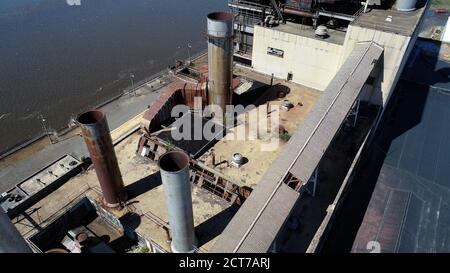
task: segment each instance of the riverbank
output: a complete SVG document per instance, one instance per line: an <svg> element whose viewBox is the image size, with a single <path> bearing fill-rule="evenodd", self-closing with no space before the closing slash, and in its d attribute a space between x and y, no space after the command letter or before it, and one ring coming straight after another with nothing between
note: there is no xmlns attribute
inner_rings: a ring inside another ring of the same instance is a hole
<svg viewBox="0 0 450 273"><path fill-rule="evenodd" d="M79 127L73 127L62 134L58 135L59 141L51 143L48 137L44 136L0 159L0 192L4 191L10 188L46 165L47 162L50 162L68 153L78 159L89 156L83 140L79 135ZM166 69L138 83L133 87L124 90L121 95L100 105L95 109L100 109L106 113L114 142L119 139L125 134L139 125L140 117L145 109L157 98L164 88L167 85L174 81ZM203 57L206 53L203 51L192 57L192 61Z"/></svg>
<svg viewBox="0 0 450 273"><path fill-rule="evenodd" d="M57 142L72 137L76 133L79 128L75 125L71 127L60 128L60 130L56 132L52 132L44 133L19 143L15 146L0 152L0 169L2 166L4 159L10 156L18 159L16 154L19 150L25 156L37 151L46 146L52 144L52 142ZM93 109L99 109L119 99L140 89L148 83L166 76L169 70L165 69L146 78L124 89L121 93L106 100L93 107ZM193 61L205 55L207 51L201 51L191 57ZM156 82L152 85L155 90L160 88L161 83Z"/></svg>

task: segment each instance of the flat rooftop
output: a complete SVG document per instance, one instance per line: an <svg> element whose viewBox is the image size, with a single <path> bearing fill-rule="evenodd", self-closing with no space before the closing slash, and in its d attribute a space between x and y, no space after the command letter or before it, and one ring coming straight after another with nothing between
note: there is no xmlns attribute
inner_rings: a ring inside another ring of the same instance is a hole
<svg viewBox="0 0 450 273"><path fill-rule="evenodd" d="M120 211L116 210L107 210L118 218L120 218L130 212L135 213L140 216L140 222L134 230L149 241L151 240L163 247L166 251L170 250L164 226L168 226L168 219L161 179L155 163L147 159L135 155L140 133L136 132L115 147L117 157L125 185L129 194L128 205ZM12 220L22 235L27 238L31 236L60 216L82 196L86 196L100 204L102 196L95 170L92 168L74 177L58 189L17 217ZM207 252L214 240L234 214L235 207L213 194L204 189L193 185L192 190L194 221L199 242L199 252Z"/></svg>
<svg viewBox="0 0 450 273"><path fill-rule="evenodd" d="M321 38L315 35L315 31L313 27L308 25L299 24L290 22L286 22L285 24L281 24L277 26L271 27L267 27L265 28L276 30L282 32L288 33L325 42L334 44L343 45L345 40L346 32L332 29L328 29L329 37L325 38Z"/></svg>
<svg viewBox="0 0 450 273"><path fill-rule="evenodd" d="M239 168L222 164L216 167L217 170L236 181L240 182L247 187L254 188L284 147L286 143L283 139L279 139L279 145L268 151L262 150L270 144L270 139L274 137L269 132L261 134L255 139L239 140L237 136L240 132L250 132L251 128L249 116L244 113L240 113L237 118L241 124L229 130L228 134L209 149L209 153L213 149L214 151L216 163L225 161L226 160L231 161L233 153L241 153L248 161ZM310 112L322 93L321 92L289 82L281 82L273 86L272 94L280 90L289 90L289 93L283 98L273 98L261 104L253 111L257 111L262 108L267 110L267 103L269 103L269 107L275 106L280 118L280 126L286 130L288 135L292 135ZM284 100L288 100L295 106L288 111L283 110L276 106L280 106ZM211 158L208 152L199 159L204 161L211 167Z"/></svg>
<svg viewBox="0 0 450 273"><path fill-rule="evenodd" d="M424 13L426 9L425 1L419 0L418 3L419 8L413 11L406 12L404 11L399 11L392 9L387 10L377 9L373 9L366 13L363 13L352 22L351 21L351 25L393 33L402 35L407 36L412 36Z"/></svg>

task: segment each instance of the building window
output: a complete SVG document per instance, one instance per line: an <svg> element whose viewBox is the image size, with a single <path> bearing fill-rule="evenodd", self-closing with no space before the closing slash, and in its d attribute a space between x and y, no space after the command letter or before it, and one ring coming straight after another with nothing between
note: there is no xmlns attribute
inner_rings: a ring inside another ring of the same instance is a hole
<svg viewBox="0 0 450 273"><path fill-rule="evenodd" d="M284 57L284 51L282 50L270 47L268 47L267 50L267 54L282 58Z"/></svg>

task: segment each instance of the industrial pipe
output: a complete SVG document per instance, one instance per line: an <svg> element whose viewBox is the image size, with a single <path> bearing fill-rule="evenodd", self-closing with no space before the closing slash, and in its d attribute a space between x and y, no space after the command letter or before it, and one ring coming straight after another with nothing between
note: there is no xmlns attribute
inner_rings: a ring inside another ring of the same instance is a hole
<svg viewBox="0 0 450 273"><path fill-rule="evenodd" d="M171 246L172 253L190 253L195 251L197 242L195 236L193 214L191 191L191 184L189 180L189 157L184 151L169 151L161 156L158 163L160 170L161 177L164 190L169 219L169 225L172 239Z"/></svg>
<svg viewBox="0 0 450 273"><path fill-rule="evenodd" d="M232 71L233 59L234 17L234 13L224 12L214 12L207 15L208 53L208 103L212 114L215 120L222 121L224 124L223 120L227 105L231 105L232 101L232 79L233 75Z"/></svg>
<svg viewBox="0 0 450 273"><path fill-rule="evenodd" d="M25 240L18 231L12 223L10 219L0 206L0 253L32 253L31 249Z"/></svg>
<svg viewBox="0 0 450 273"><path fill-rule="evenodd" d="M80 115L77 120L80 125L82 133L98 178L103 195L103 201L106 206L113 208L118 206L127 199L127 195L125 191L119 167L117 161L108 125L105 114L101 111L97 110L91 110Z"/></svg>
<svg viewBox="0 0 450 273"><path fill-rule="evenodd" d="M313 18L317 18L320 16L316 13L311 12L307 11L304 11L288 7L283 7L282 9L283 13L291 15L295 15L303 17Z"/></svg>

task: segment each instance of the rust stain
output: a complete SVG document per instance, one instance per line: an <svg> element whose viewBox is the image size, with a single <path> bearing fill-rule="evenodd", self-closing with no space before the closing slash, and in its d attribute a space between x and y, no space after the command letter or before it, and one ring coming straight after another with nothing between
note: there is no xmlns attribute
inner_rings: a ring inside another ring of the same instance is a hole
<svg viewBox="0 0 450 273"><path fill-rule="evenodd" d="M126 193L124 189L123 181L121 175L111 138L105 114L101 112L101 114L90 114L95 111L89 111L79 116L78 120L81 126L81 130L97 175L104 198L105 205L109 207L116 207L120 205L120 203L126 200ZM90 123L84 123L86 118Z"/></svg>

